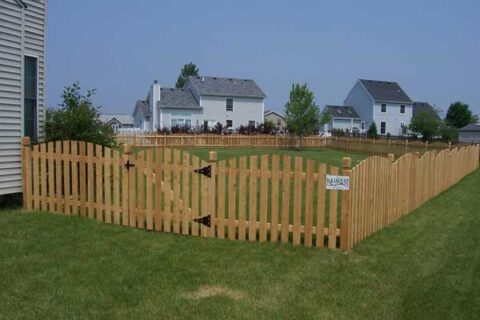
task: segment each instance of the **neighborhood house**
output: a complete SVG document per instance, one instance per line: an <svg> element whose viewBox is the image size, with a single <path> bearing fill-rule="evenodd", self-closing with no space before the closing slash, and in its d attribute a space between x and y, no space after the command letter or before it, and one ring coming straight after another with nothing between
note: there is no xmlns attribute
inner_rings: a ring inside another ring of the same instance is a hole
<svg viewBox="0 0 480 320"><path fill-rule="evenodd" d="M264 112L264 121L266 122L268 121L274 124L276 128L285 128L286 126L285 116L275 111L271 110L268 110Z"/></svg>
<svg viewBox="0 0 480 320"><path fill-rule="evenodd" d="M329 113L331 117L329 122L321 127L321 132L329 132L333 129L342 130L348 132L352 132L365 133L374 121L379 135L385 135L400 136L406 133L412 117L424 112L433 117L439 118L432 106L425 102L414 102L410 98L397 82L359 79L356 83L347 96L343 106L335 106L327 105L322 112L321 116L325 113Z"/></svg>
<svg viewBox="0 0 480 320"><path fill-rule="evenodd" d="M98 119L102 122L110 125L114 131L119 133L122 132L133 132L135 128L134 125L134 121L132 116L131 115L123 114L101 114Z"/></svg>
<svg viewBox="0 0 480 320"><path fill-rule="evenodd" d="M184 88L163 88L156 80L152 85L145 99L138 101L135 106L133 115L135 127L139 128L143 131L155 131L162 128L169 128L186 125L197 127L211 128L220 122L224 127L233 129L243 125L256 125L264 122L264 103L266 96L254 80L246 79L223 78L217 77L189 76Z"/></svg>

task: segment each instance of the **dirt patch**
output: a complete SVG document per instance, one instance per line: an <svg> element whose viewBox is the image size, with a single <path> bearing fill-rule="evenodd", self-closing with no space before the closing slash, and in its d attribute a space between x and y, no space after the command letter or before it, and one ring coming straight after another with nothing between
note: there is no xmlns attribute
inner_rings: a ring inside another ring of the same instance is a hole
<svg viewBox="0 0 480 320"><path fill-rule="evenodd" d="M240 291L227 288L219 286L202 286L196 291L185 294L185 298L193 300L199 300L215 296L222 296L227 297L233 300L239 300L244 298L244 294Z"/></svg>

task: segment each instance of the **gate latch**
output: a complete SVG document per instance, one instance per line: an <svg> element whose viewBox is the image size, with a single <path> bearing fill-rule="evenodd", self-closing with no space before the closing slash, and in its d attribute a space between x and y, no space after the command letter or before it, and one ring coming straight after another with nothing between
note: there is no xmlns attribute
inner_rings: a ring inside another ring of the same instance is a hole
<svg viewBox="0 0 480 320"><path fill-rule="evenodd" d="M207 176L209 178L211 178L211 165L209 165L207 166L199 169L195 169L194 172L197 173Z"/></svg>
<svg viewBox="0 0 480 320"><path fill-rule="evenodd" d="M130 168L135 166L132 162L131 164L129 160L127 160L127 161L124 166L125 166L125 167L128 171Z"/></svg>
<svg viewBox="0 0 480 320"><path fill-rule="evenodd" d="M211 227L211 215L208 215L206 216L194 219L193 220L193 221L204 225L208 227Z"/></svg>

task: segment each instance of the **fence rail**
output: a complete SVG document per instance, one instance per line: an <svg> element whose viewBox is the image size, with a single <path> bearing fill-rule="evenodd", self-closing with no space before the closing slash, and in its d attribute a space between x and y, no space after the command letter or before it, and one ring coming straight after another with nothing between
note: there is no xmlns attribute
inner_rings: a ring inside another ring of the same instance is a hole
<svg viewBox="0 0 480 320"><path fill-rule="evenodd" d="M143 134L139 135L129 134L117 134L116 139L119 144L129 144L135 146L190 147L214 147L218 148L239 147L261 147L278 148L301 147L322 147L350 152L359 152L374 155L386 155L392 153L397 156L407 153L414 152L418 152L423 153L429 151L436 150L451 149L453 144L444 142L425 143L421 141L398 140L382 139L351 138L347 137L329 137L311 136L300 138L287 135L241 135L237 134L229 135L204 134L196 135L173 135ZM458 144L456 147L462 146L467 144Z"/></svg>
<svg viewBox="0 0 480 320"><path fill-rule="evenodd" d="M123 145L123 152L84 142L66 141L30 146L28 138L24 138L22 152L23 157L24 205L26 210L36 210L83 216L103 222L150 230L179 233L187 235L252 241L291 242L296 245L349 249L356 243L397 220L447 188L479 166L479 145L458 149L426 152L423 156L409 153L394 161L393 154L386 158L376 156L368 158L351 170L349 158L344 158L342 169L299 157L272 155L243 157L217 161L215 152L210 152L208 162L183 151L160 147L133 153L130 145ZM350 176L350 191L326 190L326 174ZM210 219L210 227L198 224L195 219ZM200 174L193 171L202 168L209 169Z"/></svg>

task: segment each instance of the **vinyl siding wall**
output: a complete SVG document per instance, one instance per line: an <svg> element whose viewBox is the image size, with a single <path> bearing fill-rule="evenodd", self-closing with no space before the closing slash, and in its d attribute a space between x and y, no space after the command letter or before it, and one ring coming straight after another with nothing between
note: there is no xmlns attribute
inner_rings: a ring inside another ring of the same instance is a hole
<svg viewBox="0 0 480 320"><path fill-rule="evenodd" d="M373 108L374 101L367 91L359 81L357 82L348 95L343 104L347 106L352 106L355 110L360 118L365 121L367 129L370 126L373 120L373 112L372 108ZM378 126L378 122L376 125Z"/></svg>
<svg viewBox="0 0 480 320"><path fill-rule="evenodd" d="M386 106L386 112L381 112L381 102L379 102L374 104L374 120L376 123L378 134L381 134L381 122L385 122L386 128L385 135L389 133L393 136L397 136L401 135L401 124L409 125L412 117L413 107L411 104L395 103L389 102L385 102ZM405 113L400 113L400 106L405 104Z"/></svg>
<svg viewBox="0 0 480 320"><path fill-rule="evenodd" d="M45 1L26 0L27 9L21 8L14 0L1 0L0 5L0 195L18 192L22 190L21 173L21 138L23 134L23 63L25 55L32 56L38 58L37 63L37 92L38 136L41 137L43 133L44 95L44 81L45 73L44 69L45 15L46 6Z"/></svg>
<svg viewBox="0 0 480 320"><path fill-rule="evenodd" d="M257 125L263 123L263 98L249 98L206 96L201 96L203 111L203 120L214 120L225 125L227 120L233 120L233 128L237 128L241 125L248 125L249 121L255 121ZM226 111L226 98L233 98L233 111Z"/></svg>

